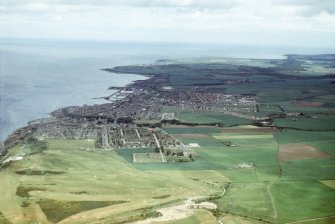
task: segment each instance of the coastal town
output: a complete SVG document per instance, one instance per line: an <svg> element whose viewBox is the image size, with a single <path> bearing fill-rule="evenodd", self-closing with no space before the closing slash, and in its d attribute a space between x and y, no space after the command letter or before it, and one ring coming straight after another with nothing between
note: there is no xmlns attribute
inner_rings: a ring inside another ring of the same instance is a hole
<svg viewBox="0 0 335 224"><path fill-rule="evenodd" d="M318 205L327 197L327 206L313 217L327 217L332 214L334 192L326 186L334 179L333 165L334 155L334 79L326 75L313 76L293 75L282 74L282 65L264 70L260 67L248 67L237 64L195 63L161 62L148 65L123 66L103 70L118 75L129 73L143 75L148 79L133 82L123 87L110 87L111 92L102 98L106 100L103 104L64 107L51 112L50 117L31 120L26 127L18 129L6 139L1 149L0 168L5 204L13 206L0 210L0 221L9 219L16 223L72 223L148 223L155 221L178 221L194 217L204 211L206 221L215 217L214 223L229 223L227 216L235 213L254 221L265 223L291 223L305 218L288 219L296 214L297 209L304 209L306 214L313 214L315 207L301 207L302 204ZM293 205L292 212L287 215L286 205ZM310 191L305 187L307 182L313 187ZM289 60L287 62L299 64L299 61ZM249 203L257 201L257 208ZM306 190L301 198L301 188ZM107 215L101 218L99 211ZM289 69L302 68L295 65ZM283 194L290 197L283 200ZM312 199L310 204L305 198Z"/></svg>
<svg viewBox="0 0 335 224"><path fill-rule="evenodd" d="M245 84L266 85L270 82L260 79L250 80L255 71L255 67L242 67L235 65L227 71L236 74L234 78L218 75L226 65L215 65L215 69L209 69L211 65L201 64L194 68L192 64L171 64L160 61L150 65L121 66L102 70L107 72L118 73L136 73L146 76L146 80L137 80L123 87L108 87L113 91L111 95L103 97L107 102L102 104L64 107L52 112L50 117L30 121L27 126L19 129L9 136L3 144L1 153L5 154L6 150L29 136L39 139L92 139L95 143L95 148L105 150L134 148L157 148L155 158L161 158L160 161L193 161L196 154L192 151L192 147L164 132L162 127L173 124L191 126L197 126L206 125L223 127L244 124L252 124L258 126L272 126L273 120L284 118L294 121L301 117L308 119L316 118L318 115L307 115L301 111L287 112L278 103L260 103L260 97L252 91L247 93L226 91L226 88ZM288 81L303 80L308 78L300 76L276 75L277 69L260 71L282 84L284 78ZM298 97L292 103L298 105L305 105L306 103ZM189 159L166 159L172 155L182 156ZM194 74L191 82L187 77L188 71L193 69ZM310 77L310 79L327 80L329 76ZM180 119L184 113L188 119ZM286 130L285 126L279 129ZM207 75L203 76L204 71Z"/></svg>
<svg viewBox="0 0 335 224"><path fill-rule="evenodd" d="M123 90L119 90L118 94L124 97L120 99L106 104L90 106L85 105L82 107L73 107L63 108L52 113L53 116L58 117L70 116L75 117L98 118L105 118L110 121L112 120L116 122L120 119L120 122L133 121L142 122L156 120L174 120L174 114L184 111L198 112L203 111L220 112L243 117L243 113L257 112L256 96L245 96L236 94L234 95L221 93L199 92L191 91L175 90L171 87L165 87L157 89L156 87L150 87L147 89L137 89L128 87ZM170 113L166 111L170 108L174 109L174 113Z"/></svg>
<svg viewBox="0 0 335 224"><path fill-rule="evenodd" d="M51 113L51 117L31 121L27 127L19 129L8 138L5 143L7 147L11 146L30 135L40 140L47 139L91 139L96 142L96 148L107 150L125 148L155 148L157 152L149 154L134 153L134 162L145 161L145 157L150 157L149 161L163 162L192 161L196 157L196 153L192 149L192 145L186 145L177 139L160 129L160 126L171 123L179 123L176 114L184 111L189 112L215 112L248 119L258 120L258 117L247 115L257 111L257 104L255 96L247 95L229 94L200 91L198 87L188 90L176 89L170 86L162 86L163 83L159 86L152 86L147 84L150 83L163 82L159 78L153 76L148 79L134 82L125 87L110 87L116 91L111 95L104 98L111 102L105 104L95 105L72 106L59 109Z"/></svg>

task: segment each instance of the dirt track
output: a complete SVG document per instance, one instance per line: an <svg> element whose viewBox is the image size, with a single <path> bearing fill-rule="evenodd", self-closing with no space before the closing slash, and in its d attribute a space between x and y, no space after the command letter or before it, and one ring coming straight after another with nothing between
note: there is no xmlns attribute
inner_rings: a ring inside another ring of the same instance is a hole
<svg viewBox="0 0 335 224"><path fill-rule="evenodd" d="M158 209L157 212L161 213L162 215L156 218L151 218L135 222L134 224L149 224L155 222L162 222L176 220L182 219L187 217L193 214L197 208L201 208L205 209L214 210L218 207L217 206L216 204L210 202L206 202L196 203L193 201L203 199L203 200L208 198L208 196L196 196L198 197L193 197L186 200L185 200L183 204L169 207L165 208ZM224 191L217 197L221 197L225 194L226 190L224 188Z"/></svg>

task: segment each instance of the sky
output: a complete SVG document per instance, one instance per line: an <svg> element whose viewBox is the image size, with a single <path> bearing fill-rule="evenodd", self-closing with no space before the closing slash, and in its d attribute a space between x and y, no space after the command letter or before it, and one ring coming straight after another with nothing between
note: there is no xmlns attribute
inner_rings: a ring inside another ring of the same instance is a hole
<svg viewBox="0 0 335 224"><path fill-rule="evenodd" d="M335 0L0 0L0 37L48 38L57 39L88 39L134 41L192 42L221 43L291 45L308 46L335 47Z"/></svg>

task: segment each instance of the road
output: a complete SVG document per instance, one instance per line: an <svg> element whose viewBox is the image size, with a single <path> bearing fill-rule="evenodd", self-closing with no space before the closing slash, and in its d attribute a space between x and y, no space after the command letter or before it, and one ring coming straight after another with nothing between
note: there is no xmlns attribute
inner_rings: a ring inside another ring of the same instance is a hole
<svg viewBox="0 0 335 224"><path fill-rule="evenodd" d="M157 147L159 148L159 152L162 160L162 162L166 162L165 156L162 151L161 148L160 144L155 134L153 134L153 136L156 142Z"/></svg>
<svg viewBox="0 0 335 224"><path fill-rule="evenodd" d="M109 143L108 140L108 128L106 124L105 123L102 133L102 147L107 149L111 149L112 148Z"/></svg>

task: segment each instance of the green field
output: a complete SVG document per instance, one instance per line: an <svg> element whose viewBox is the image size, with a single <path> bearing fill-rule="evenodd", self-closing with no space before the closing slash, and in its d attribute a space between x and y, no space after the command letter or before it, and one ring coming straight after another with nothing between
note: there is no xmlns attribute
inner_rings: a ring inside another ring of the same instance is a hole
<svg viewBox="0 0 335 224"><path fill-rule="evenodd" d="M231 126L242 125L250 124L254 123L250 120L233 116L222 114L224 113L206 112L184 112L176 114L176 118L180 121L185 123L202 124L218 124L222 126L227 126L227 127Z"/></svg>
<svg viewBox="0 0 335 224"><path fill-rule="evenodd" d="M277 105L265 104L262 104L258 105L258 107L259 112L275 113L280 113L282 112L281 108Z"/></svg>
<svg viewBox="0 0 335 224"><path fill-rule="evenodd" d="M196 210L194 214L186 218L168 222L172 224L187 223L216 223L220 220L227 223L284 223L302 220L307 223L331 223L335 214L334 165L334 131L317 132L291 130L281 131L269 129L265 132L257 127L245 126L230 128L207 127L165 126L163 130L175 136L183 143L197 143L201 146L193 149L197 154L195 162L167 163L132 163L132 153L150 153L155 151L151 148L129 149L120 149L108 151L97 150L92 152L80 151L81 147L94 148L94 142L87 140L49 140L43 143L29 143L18 145L9 152L11 156L25 151L28 155L22 160L15 162L0 172L0 190L4 203L0 203L0 222L30 223L36 220L45 223L100 223L123 223L157 216L156 209L182 203L187 198L195 196L216 195L226 186L226 192L222 197L211 200L219 207L216 212L202 209ZM328 157L288 161L277 161L278 144L305 143L330 154ZM238 164L254 164L249 168L239 168ZM45 144L47 148L42 151L35 150Z"/></svg>
<svg viewBox="0 0 335 224"><path fill-rule="evenodd" d="M271 184L261 183L232 183L229 187L227 192L224 197L216 201L218 205L218 211L225 213L230 213L232 214L250 218L255 220L273 222L277 219L277 212L275 206L274 201L271 197L269 191Z"/></svg>
<svg viewBox="0 0 335 224"><path fill-rule="evenodd" d="M331 115L320 114L322 115L310 115L314 117L312 118L300 117L293 117L282 119L275 119L274 123L272 124L278 127L285 127L299 129L303 130L322 131L330 131L335 130L335 115L331 114Z"/></svg>
<svg viewBox="0 0 335 224"><path fill-rule="evenodd" d="M297 181L293 182L278 182L272 185L271 192L276 202L276 206L278 214L278 223L284 223L299 220L306 220L316 218L332 216L334 215L335 200L335 191L332 189L316 181Z"/></svg>
<svg viewBox="0 0 335 224"><path fill-rule="evenodd" d="M150 171L163 170L161 171L168 170L220 170L225 169L228 167L223 164L217 163L214 162L216 161L210 161L206 159L203 155L199 154L194 162L190 162L168 163L148 163L144 164L138 163L133 163L133 153L135 153L139 151L136 149L118 149L117 152L120 156L126 160L130 165L137 169L142 170ZM143 152L153 152L153 149L140 149L142 153Z"/></svg>
<svg viewBox="0 0 335 224"><path fill-rule="evenodd" d="M182 219L177 221L172 221L164 222L164 224L199 224L204 223L211 224L215 224L217 223L217 219L209 211L205 210L197 210L196 213L187 218Z"/></svg>
<svg viewBox="0 0 335 224"><path fill-rule="evenodd" d="M163 130L164 130L170 134L202 134L219 133L220 131L220 129L216 127L201 127L203 126L197 127L186 127L180 128L172 126L173 127L169 126L168 127L164 127Z"/></svg>
<svg viewBox="0 0 335 224"><path fill-rule="evenodd" d="M145 75L154 79L128 87L143 88L145 97L161 97L170 92L159 92L160 87L171 86L173 91L236 94L254 98L256 107L241 100L226 104L228 108L214 108L210 99L206 97L198 102L192 102L192 107L218 111L179 111L185 106L176 99L165 101L144 117L133 122L138 125L157 125L184 144L197 143L200 147L191 148L196 152L195 161L161 163L157 154L141 163L133 163L133 153L155 153L154 148L95 149L95 140L49 140L41 141L27 137L9 151L0 162L17 155L24 155L24 159L1 165L0 174L0 224L49 224L53 223L70 224L113 224L130 223L160 216L157 209L187 204L186 200L191 198L216 205L217 209L194 208L189 216L162 223L175 224L329 224L335 223L335 120L334 55L287 55L285 59L201 58L197 59L161 60L149 65L119 66L108 71ZM273 119L273 127L269 128L250 126L257 122L252 116ZM175 113L175 120L162 124L157 110L163 113ZM232 116L221 113L222 109L241 112ZM192 99L191 94L185 94L185 100ZM221 94L217 99L222 101L226 97ZM126 97L127 104L134 98ZM81 150L89 147L90 152ZM149 104L143 100L145 108ZM170 216L178 215L179 210ZM243 116L251 119L236 117Z"/></svg>
<svg viewBox="0 0 335 224"><path fill-rule="evenodd" d="M214 134L213 137L220 140L236 140L243 139L247 140L252 139L257 140L264 139L273 138L272 134L251 134L245 135L229 134L223 133L221 134Z"/></svg>
<svg viewBox="0 0 335 224"><path fill-rule="evenodd" d="M324 180L335 179L335 175L334 171L335 167L334 161L334 157L329 158L320 158L300 160L287 162L281 162L282 172L282 179L295 180L306 180L304 179Z"/></svg>
<svg viewBox="0 0 335 224"><path fill-rule="evenodd" d="M296 143L303 142L322 142L326 141L335 140L335 131L306 131L290 130L286 130L288 131L284 131L276 132L275 131L274 136L277 142L280 144Z"/></svg>
<svg viewBox="0 0 335 224"><path fill-rule="evenodd" d="M85 223L95 219L99 216L105 220L113 220L112 223L124 222L134 215L138 219L151 215L155 208L169 202L174 203L179 200L195 195L210 195L220 191L220 188L198 180L193 180L192 176L182 170L176 170L176 177L158 171L152 172L141 171L132 167L121 157L113 151L102 151L88 152L80 151L79 148L93 144L85 140L61 140L59 141L47 141L48 149L42 153L29 155L25 159L16 162L0 172L0 176L2 201L0 205L0 211L5 218L16 223L29 223L37 220L45 223L62 220L63 223L81 223L84 217ZM37 172L38 175L19 175L14 172L27 169L45 172ZM206 181L212 182L221 176L223 181L229 181L219 173ZM17 195L17 187L26 189L24 195ZM66 205L71 205L71 211L60 213ZM63 173L55 174L44 171L57 171ZM16 151L24 150L21 146L17 146ZM169 197L160 197L163 195L172 195ZM128 216L124 216L124 212L129 212ZM55 214L49 212L51 207ZM203 175L208 176L203 172L198 178ZM55 217L56 213L60 214Z"/></svg>

